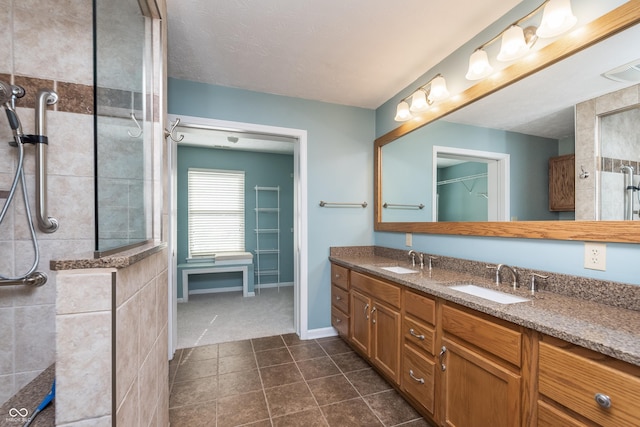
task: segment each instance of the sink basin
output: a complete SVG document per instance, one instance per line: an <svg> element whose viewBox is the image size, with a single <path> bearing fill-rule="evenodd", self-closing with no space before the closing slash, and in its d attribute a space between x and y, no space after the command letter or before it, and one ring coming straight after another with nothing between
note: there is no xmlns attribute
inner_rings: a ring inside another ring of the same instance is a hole
<svg viewBox="0 0 640 427"><path fill-rule="evenodd" d="M474 285L456 285L449 288L485 299L502 304L511 304L529 301L529 299L497 291Z"/></svg>
<svg viewBox="0 0 640 427"><path fill-rule="evenodd" d="M418 271L403 267L399 266L392 266L390 267L381 267L381 269L395 273L400 274L417 273Z"/></svg>

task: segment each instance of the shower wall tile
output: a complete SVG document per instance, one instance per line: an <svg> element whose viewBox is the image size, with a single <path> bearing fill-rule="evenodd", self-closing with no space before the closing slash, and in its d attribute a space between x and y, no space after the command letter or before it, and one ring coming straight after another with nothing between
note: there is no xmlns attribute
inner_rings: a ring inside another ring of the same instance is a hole
<svg viewBox="0 0 640 427"><path fill-rule="evenodd" d="M92 2L68 0L23 0L18 2L13 2L14 13L13 26L13 47L18 54L14 55L14 73L56 80L61 80L89 85L93 84L92 39Z"/></svg>
<svg viewBox="0 0 640 427"><path fill-rule="evenodd" d="M11 74L13 67L13 51L12 36L11 32L6 30L6 29L11 28L11 0L0 0L0 28L5 30L0 31L0 45L4 47L0 52L0 80L10 83L10 79L7 79L5 74Z"/></svg>
<svg viewBox="0 0 640 427"><path fill-rule="evenodd" d="M115 269L89 269L85 270L72 270L64 274L63 280L57 282L58 296L56 303L56 310L58 315L65 314L90 312L101 311L110 311L112 307L113 276Z"/></svg>
<svg viewBox="0 0 640 427"><path fill-rule="evenodd" d="M91 116L94 112L94 89L92 85L73 84L65 82L58 82L56 88L59 99L56 109L63 112L77 113Z"/></svg>
<svg viewBox="0 0 640 427"><path fill-rule="evenodd" d="M157 324L156 326L159 333L168 323L168 273L166 269L159 274L156 284L157 317Z"/></svg>
<svg viewBox="0 0 640 427"><path fill-rule="evenodd" d="M138 368L140 321L140 296L138 293L116 309L116 361L122 361L116 364L116 374L117 378L116 385L115 398L118 405L122 402L130 388L137 378Z"/></svg>
<svg viewBox="0 0 640 427"><path fill-rule="evenodd" d="M7 286L5 287L0 287L0 309L7 307L13 307L13 302L14 286ZM6 271L8 270L3 270Z"/></svg>
<svg viewBox="0 0 640 427"><path fill-rule="evenodd" d="M0 342L3 344L0 347L0 376L9 374L13 374L15 368L14 363L14 335L15 331L14 318L14 309L10 307L5 308L0 308L0 325L3 325L0 329Z"/></svg>
<svg viewBox="0 0 640 427"><path fill-rule="evenodd" d="M36 108L37 102L37 94L40 89L53 90L55 85L53 80L47 79L42 79L17 75L14 78L14 84L24 87L25 93L24 97L18 99L16 103L17 107L32 109ZM34 122L33 121L25 122L22 116L20 117L26 134L35 133L32 127ZM55 105L47 106L47 113L55 109Z"/></svg>
<svg viewBox="0 0 640 427"><path fill-rule="evenodd" d="M139 394L140 420L150 420L155 414L158 401L159 391L159 387L161 376L158 375L159 369L158 361L156 356L155 345L153 347L154 351L150 351L142 362L140 369L138 378ZM154 344L158 341L155 339Z"/></svg>
<svg viewBox="0 0 640 427"><path fill-rule="evenodd" d="M116 425L127 426L129 425L136 426L140 425L140 412L139 408L140 404L138 389L138 384L137 379L130 386L122 400L122 404L117 407L116 421Z"/></svg>
<svg viewBox="0 0 640 427"><path fill-rule="evenodd" d="M144 286L140 292L140 306L139 310L140 320L139 351L138 360L142 363L149 353L157 337L157 321L156 278Z"/></svg>
<svg viewBox="0 0 640 427"><path fill-rule="evenodd" d="M20 307L15 308L15 368L17 372L43 370L53 362L55 354L55 305L47 305Z"/></svg>
<svg viewBox="0 0 640 427"><path fill-rule="evenodd" d="M57 328L56 389L56 423L59 424L104 416L111 414L111 400L107 397L112 395L112 379L111 375L112 355L111 343L112 337L112 315L111 310L91 313L58 315L56 319Z"/></svg>
<svg viewBox="0 0 640 427"><path fill-rule="evenodd" d="M4 375L0 374L0 402L5 402L15 394L18 390L15 389L14 382L15 375L12 374L8 375Z"/></svg>
<svg viewBox="0 0 640 427"><path fill-rule="evenodd" d="M595 111L596 115L600 115L604 114L639 103L640 102L637 85L604 95L600 97L596 98L596 107Z"/></svg>

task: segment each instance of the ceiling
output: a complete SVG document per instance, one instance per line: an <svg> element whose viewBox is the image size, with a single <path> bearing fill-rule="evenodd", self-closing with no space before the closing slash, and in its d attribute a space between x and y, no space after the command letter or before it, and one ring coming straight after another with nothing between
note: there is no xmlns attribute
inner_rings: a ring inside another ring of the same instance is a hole
<svg viewBox="0 0 640 427"><path fill-rule="evenodd" d="M451 53L521 1L517 0L449 0L445 1L405 0L400 2L383 0L167 0L168 46L168 77L229 87L364 108L375 109L409 85Z"/></svg>

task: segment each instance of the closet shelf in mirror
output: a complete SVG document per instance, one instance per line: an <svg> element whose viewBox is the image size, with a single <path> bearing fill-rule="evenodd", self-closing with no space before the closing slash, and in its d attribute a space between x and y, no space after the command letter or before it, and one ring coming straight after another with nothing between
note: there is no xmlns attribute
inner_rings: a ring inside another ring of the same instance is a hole
<svg viewBox="0 0 640 427"><path fill-rule="evenodd" d="M489 175L487 173L483 173L481 174L477 174L461 177L455 178L439 181L438 180L437 185L444 185L449 184L466 181L483 178L485 178Z"/></svg>

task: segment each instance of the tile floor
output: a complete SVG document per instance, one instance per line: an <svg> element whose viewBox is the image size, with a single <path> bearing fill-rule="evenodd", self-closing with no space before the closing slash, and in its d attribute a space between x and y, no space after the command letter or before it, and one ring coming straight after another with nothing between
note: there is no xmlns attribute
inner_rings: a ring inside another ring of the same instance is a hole
<svg viewBox="0 0 640 427"><path fill-rule="evenodd" d="M215 427L238 426L302 426L306 427L323 426L381 426L426 427L430 426L403 398L339 337L302 341L293 333L268 337L189 348L178 350L170 365L170 414L171 426L211 426Z"/></svg>

